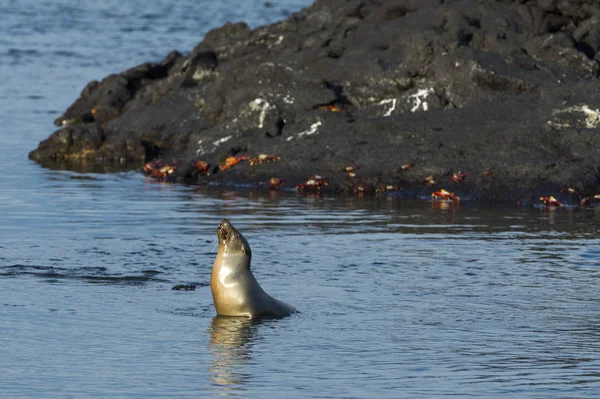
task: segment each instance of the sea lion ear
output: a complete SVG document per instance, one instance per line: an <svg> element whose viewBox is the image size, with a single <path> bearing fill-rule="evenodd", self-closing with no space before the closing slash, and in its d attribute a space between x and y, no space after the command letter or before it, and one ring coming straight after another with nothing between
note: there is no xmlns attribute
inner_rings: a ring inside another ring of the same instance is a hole
<svg viewBox="0 0 600 399"><path fill-rule="evenodd" d="M248 247L244 245L243 244L242 249L243 253L246 255L251 256L251 249Z"/></svg>

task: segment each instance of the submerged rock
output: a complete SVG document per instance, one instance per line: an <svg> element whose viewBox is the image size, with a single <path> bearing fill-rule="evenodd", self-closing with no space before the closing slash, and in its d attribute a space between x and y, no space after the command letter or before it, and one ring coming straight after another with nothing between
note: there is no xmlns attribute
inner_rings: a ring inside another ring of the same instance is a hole
<svg viewBox="0 0 600 399"><path fill-rule="evenodd" d="M183 291L193 291L196 289L196 285L192 284L178 284L180 285L176 285L171 288L172 290Z"/></svg>
<svg viewBox="0 0 600 399"><path fill-rule="evenodd" d="M212 31L186 56L174 51L157 63L146 63L87 85L80 97L56 122L61 127L29 155L43 165L70 160L127 165L161 159L166 163L178 159L164 179L193 184L256 184L268 187L270 178L282 178L289 189L317 174L328 181L320 190L374 192L385 186L401 187L409 195L429 195L437 188L446 188L466 198L509 199L531 197L570 186L587 195L598 193L600 182L600 83L598 79L600 54L600 5L585 0L565 2L465 0L455 2L394 0L381 2L322 0L278 23L251 30L245 23L229 23ZM253 165L243 161L229 168L218 167L230 156L256 157L260 154L276 154L280 161ZM452 181L451 175L459 170L468 175L463 181ZM352 174L342 171L348 166L359 167ZM199 159L211 166L198 169ZM398 167L407 163L415 164L409 170Z"/></svg>

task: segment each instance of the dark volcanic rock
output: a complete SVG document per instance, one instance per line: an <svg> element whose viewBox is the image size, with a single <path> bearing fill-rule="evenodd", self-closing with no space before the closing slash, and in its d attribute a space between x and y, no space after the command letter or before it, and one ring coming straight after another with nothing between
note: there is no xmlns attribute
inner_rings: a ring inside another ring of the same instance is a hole
<svg viewBox="0 0 600 399"><path fill-rule="evenodd" d="M251 30L245 23L228 24L212 31L187 56L174 52L158 63L147 63L87 85L78 100L55 122L62 127L29 155L44 165L67 159L122 163L180 159L167 180L198 184L256 183L266 186L271 177L285 178L287 187L293 187L317 173L329 180L328 190L369 191L388 185L402 186L406 195L429 195L433 188L422 183L427 176L437 176L437 185L462 195L490 199L520 198L553 193L570 186L586 194L597 193L600 183L600 80L600 6L591 1L441 1L393 0L387 1L323 0L279 23ZM228 156L256 156L260 154L277 154L282 160L253 166L244 161L224 171L218 167ZM457 170L469 174L463 182L452 182L449 177ZM360 167L353 178L340 170L348 166ZM204 160L211 166L206 170L195 167L197 160ZM414 167L403 170L398 166L414 162Z"/></svg>

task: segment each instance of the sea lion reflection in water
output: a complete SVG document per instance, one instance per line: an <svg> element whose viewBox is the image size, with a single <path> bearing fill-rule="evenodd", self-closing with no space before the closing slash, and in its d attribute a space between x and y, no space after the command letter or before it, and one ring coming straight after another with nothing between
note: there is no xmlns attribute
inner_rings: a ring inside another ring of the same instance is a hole
<svg viewBox="0 0 600 399"><path fill-rule="evenodd" d="M280 317L298 312L295 308L272 297L264 291L255 278L250 270L251 258L251 250L246 238L225 218L216 229L219 241L219 249L213 265L211 277L211 289L216 310L219 316L241 316L253 318L268 317Z"/></svg>
<svg viewBox="0 0 600 399"><path fill-rule="evenodd" d="M214 384L219 388L219 396L227 396L227 392L240 390L251 381L251 375L246 369L245 365L251 361L252 355L252 344L261 319L254 319L243 317L227 317L215 316L209 329L211 338L210 343L210 349L212 353L212 366L210 370Z"/></svg>

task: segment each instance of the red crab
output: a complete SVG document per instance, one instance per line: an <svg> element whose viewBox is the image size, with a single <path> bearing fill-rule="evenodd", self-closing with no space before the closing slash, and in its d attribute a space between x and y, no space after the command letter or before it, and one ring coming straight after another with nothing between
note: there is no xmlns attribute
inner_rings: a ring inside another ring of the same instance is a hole
<svg viewBox="0 0 600 399"><path fill-rule="evenodd" d="M165 165L159 160L155 160L157 161L148 162L144 164L143 168L146 175L154 176L154 175L158 173L159 169L163 167Z"/></svg>
<svg viewBox="0 0 600 399"><path fill-rule="evenodd" d="M171 174L177 170L177 164L181 161L174 160L172 164L166 165L160 160L150 162L146 163L143 168L146 175L158 179L164 179Z"/></svg>
<svg viewBox="0 0 600 399"><path fill-rule="evenodd" d="M335 105L331 104L327 105L321 105L318 107L319 109L328 111L333 112L343 112L343 109Z"/></svg>
<svg viewBox="0 0 600 399"><path fill-rule="evenodd" d="M543 205L549 207L561 207L564 205L554 197L552 196L547 196L545 197L540 197L540 201L542 201Z"/></svg>
<svg viewBox="0 0 600 399"><path fill-rule="evenodd" d="M573 188L567 188L560 191L566 193L573 195L581 196L582 195Z"/></svg>
<svg viewBox="0 0 600 399"><path fill-rule="evenodd" d="M267 162L278 161L281 159L279 156L273 154L267 155L269 154L259 154L258 156L250 159L249 162L251 166L253 166Z"/></svg>
<svg viewBox="0 0 600 399"><path fill-rule="evenodd" d="M222 170L226 170L237 164L246 160L250 159L250 157L248 156L233 156L226 158L225 163L219 167Z"/></svg>
<svg viewBox="0 0 600 399"><path fill-rule="evenodd" d="M209 164L207 162L200 160L198 160L194 165L200 173L204 173L208 171Z"/></svg>
<svg viewBox="0 0 600 399"><path fill-rule="evenodd" d="M347 177L351 178L356 176L356 173L360 167L358 166L347 166L339 170L346 173Z"/></svg>
<svg viewBox="0 0 600 399"><path fill-rule="evenodd" d="M284 180L282 179L272 177L269 181L269 189L274 190L280 189L279 188L282 184L283 186Z"/></svg>
<svg viewBox="0 0 600 399"><path fill-rule="evenodd" d="M468 174L467 174L460 171L453 173L450 178L453 182L457 182L458 183L463 182L468 175Z"/></svg>
<svg viewBox="0 0 600 399"><path fill-rule="evenodd" d="M298 191L310 189L315 189L318 191L320 190L321 186L327 186L327 183L328 184L324 178L319 175L313 175L305 182L301 183L296 186L296 188Z"/></svg>
<svg viewBox="0 0 600 399"><path fill-rule="evenodd" d="M370 185L358 184L354 186L353 192L358 195L362 195L365 193L371 193L373 190L373 186Z"/></svg>
<svg viewBox="0 0 600 399"><path fill-rule="evenodd" d="M432 186L436 184L436 181L437 177L432 175L428 176L422 182L426 185Z"/></svg>
<svg viewBox="0 0 600 399"><path fill-rule="evenodd" d="M454 192L449 192L443 189L439 190L441 191L437 191L431 194L432 197L434 201L460 201L460 197L453 193Z"/></svg>
<svg viewBox="0 0 600 399"><path fill-rule="evenodd" d="M402 190L402 187L401 187L397 185L393 185L389 184L391 185L381 186L376 189L376 192L380 193L381 192L395 191Z"/></svg>
<svg viewBox="0 0 600 399"><path fill-rule="evenodd" d="M355 172L361 167L357 166L347 166L343 168L340 170L343 172L349 173L352 172Z"/></svg>
<svg viewBox="0 0 600 399"><path fill-rule="evenodd" d="M406 163L394 169L395 172L403 171L411 168L415 166L415 163Z"/></svg>
<svg viewBox="0 0 600 399"><path fill-rule="evenodd" d="M582 206L586 206L590 204L593 200L598 201L600 201L600 194L595 194L597 195L582 198L579 203L581 207Z"/></svg>

